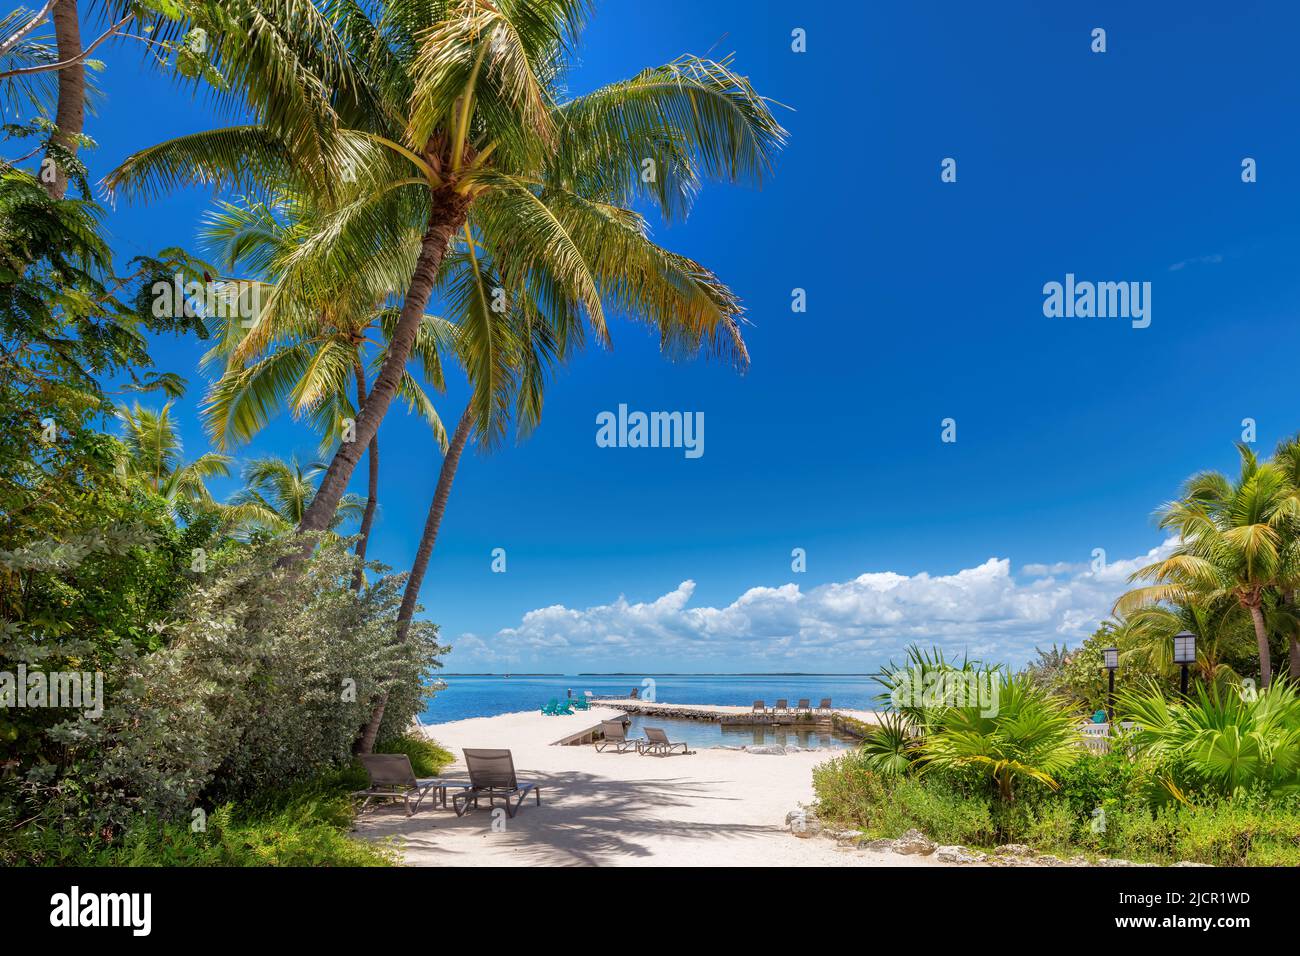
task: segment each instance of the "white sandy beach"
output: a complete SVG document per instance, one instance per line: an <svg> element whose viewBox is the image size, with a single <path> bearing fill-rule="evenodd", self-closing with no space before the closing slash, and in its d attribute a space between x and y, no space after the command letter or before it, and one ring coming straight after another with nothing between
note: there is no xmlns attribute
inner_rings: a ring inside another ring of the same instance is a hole
<svg viewBox="0 0 1300 956"><path fill-rule="evenodd" d="M553 746L555 741L622 713L610 708L597 707L569 716L545 717L534 711L427 726L426 733L457 755L459 761L442 775L448 779L464 779L463 747L509 748L512 752L519 778L542 786L541 807L530 797L503 832L492 832L492 815L484 808L458 819L450 809L424 807L408 819L399 805L365 813L357 822L358 835L371 839L399 837L409 865L868 866L937 865L925 857L840 849L828 838L795 838L785 828L786 813L813 800L811 769L832 755L828 750L774 755L706 748L685 756L656 757L595 751L593 746Z"/></svg>

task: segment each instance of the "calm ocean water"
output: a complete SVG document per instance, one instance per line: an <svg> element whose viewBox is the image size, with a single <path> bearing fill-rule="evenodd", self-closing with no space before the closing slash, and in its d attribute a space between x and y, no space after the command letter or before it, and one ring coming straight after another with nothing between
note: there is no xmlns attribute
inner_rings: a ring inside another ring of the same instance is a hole
<svg viewBox="0 0 1300 956"><path fill-rule="evenodd" d="M445 676L446 688L436 694L421 717L426 724L540 709L551 698L563 699L569 689L576 698L586 689L598 695L618 694L625 697L633 687L642 688L643 677L527 676ZM799 698L808 697L815 706L824 696L832 698L834 706L850 709L872 709L872 696L881 689L871 678L863 676L770 675L748 676L652 676L656 702L683 704L750 705L755 700L764 699L770 707L781 696L793 705Z"/></svg>

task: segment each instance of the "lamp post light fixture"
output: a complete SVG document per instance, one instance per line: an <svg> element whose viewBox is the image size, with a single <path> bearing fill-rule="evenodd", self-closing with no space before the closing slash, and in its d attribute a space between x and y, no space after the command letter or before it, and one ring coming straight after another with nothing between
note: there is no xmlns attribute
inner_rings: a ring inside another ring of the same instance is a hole
<svg viewBox="0 0 1300 956"><path fill-rule="evenodd" d="M1114 722L1114 695L1115 673L1119 666L1119 650L1115 647L1103 649L1104 666L1108 672L1108 721L1112 726Z"/></svg>
<svg viewBox="0 0 1300 956"><path fill-rule="evenodd" d="M1181 666L1181 694L1185 698L1188 692L1188 680L1189 666L1196 662L1196 635L1189 631L1182 631L1174 636L1174 662Z"/></svg>

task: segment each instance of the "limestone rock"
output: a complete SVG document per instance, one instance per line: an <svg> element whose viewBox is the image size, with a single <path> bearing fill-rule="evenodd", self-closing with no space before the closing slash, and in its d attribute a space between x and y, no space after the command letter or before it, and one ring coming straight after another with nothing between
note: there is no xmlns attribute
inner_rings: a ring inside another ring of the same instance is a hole
<svg viewBox="0 0 1300 956"><path fill-rule="evenodd" d="M939 846L934 854L936 859L942 862L954 864L970 864L983 862L986 858L986 854L958 845Z"/></svg>
<svg viewBox="0 0 1300 956"><path fill-rule="evenodd" d="M787 813L785 820L786 826L795 836L806 838L820 834L824 828L813 811L800 808Z"/></svg>
<svg viewBox="0 0 1300 956"><path fill-rule="evenodd" d="M1028 857L1033 855L1033 851L1029 846L1022 844L1006 844L996 847L993 851L995 855L1010 857Z"/></svg>
<svg viewBox="0 0 1300 956"><path fill-rule="evenodd" d="M895 841L890 839L873 839L859 844L860 848L877 852L892 852L894 849Z"/></svg>
<svg viewBox="0 0 1300 956"><path fill-rule="evenodd" d="M910 829L893 843L893 851L905 855L928 855L935 852L936 844L924 836L919 830Z"/></svg>

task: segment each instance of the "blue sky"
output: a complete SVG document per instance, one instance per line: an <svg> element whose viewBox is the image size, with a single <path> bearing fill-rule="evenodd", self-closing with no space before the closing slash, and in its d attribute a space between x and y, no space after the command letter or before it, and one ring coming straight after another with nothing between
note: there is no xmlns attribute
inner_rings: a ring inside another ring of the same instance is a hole
<svg viewBox="0 0 1300 956"><path fill-rule="evenodd" d="M814 4L725 1L601 2L569 80L576 93L686 53L730 54L760 91L780 102L790 141L763 190L707 185L688 223L655 228L659 240L712 266L746 302L752 368L743 376L718 363L666 363L645 327L616 322L613 351L588 350L550 387L543 425L528 441L464 460L421 599L453 650L448 670L864 670L918 639L1019 662L1033 647L1086 636L1140 556L1163 543L1149 515L1195 469L1232 467L1243 417L1256 418L1262 450L1299 428L1294 379L1279 361L1300 346L1295 111L1300 89L1291 48L1300 16L1290 4L1241 3L1197 12L1175 4ZM141 67L135 47L106 50L105 96L87 130L100 144L89 161L96 179L135 148L220 122L203 98L191 99ZM412 558L437 473L438 453L418 421L395 411L382 427L381 515L371 553L401 571ZM692 461L678 450L597 448L594 416L618 408L704 412L707 451ZM1042 286L1069 273L1088 280L1151 282L1151 327L1136 330L1124 319L1045 319ZM108 223L123 254L195 242L197 223L212 197L195 192L114 211ZM188 451L201 452L199 343L161 341L157 363L192 379L182 416ZM315 439L305 427L281 420L240 454L314 452ZM459 380L439 399L444 418L455 420L467 396ZM1241 182L1242 158L1258 161L1258 183ZM944 157L957 159L957 183L939 181ZM790 312L793 288L807 289L807 313ZM1092 28L1107 30L1107 52L1090 52ZM491 550L506 548L507 573L491 572ZM957 442L939 441L943 418L957 420ZM791 572L791 549L806 549L807 572ZM807 53L791 51L792 29L806 30ZM1087 564L1098 547L1111 563L1099 573Z"/></svg>

